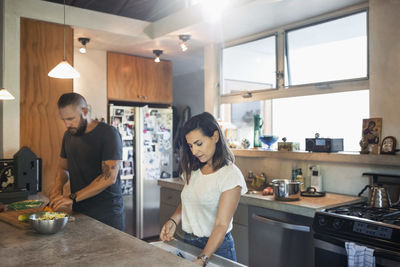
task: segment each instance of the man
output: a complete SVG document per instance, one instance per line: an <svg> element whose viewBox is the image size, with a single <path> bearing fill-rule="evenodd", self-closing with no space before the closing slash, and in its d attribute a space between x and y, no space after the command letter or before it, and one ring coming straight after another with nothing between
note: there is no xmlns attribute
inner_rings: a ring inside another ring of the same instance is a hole
<svg viewBox="0 0 400 267"><path fill-rule="evenodd" d="M72 206L73 210L87 215L113 227L123 231L125 228L125 217L121 190L120 186L119 167L120 161L122 157L122 143L120 135L115 128L107 124L90 119L89 112L86 101L80 94L74 93L66 93L61 96L58 101L59 114L67 129L64 135L61 148L59 168L56 178L56 183L50 194L50 207L55 210L64 209ZM68 196L63 196L63 186L69 177L72 194Z"/></svg>

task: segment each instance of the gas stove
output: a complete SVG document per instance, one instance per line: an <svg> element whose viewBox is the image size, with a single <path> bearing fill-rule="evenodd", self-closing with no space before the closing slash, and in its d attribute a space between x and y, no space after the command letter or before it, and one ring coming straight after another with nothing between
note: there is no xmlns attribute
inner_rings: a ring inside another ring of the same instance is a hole
<svg viewBox="0 0 400 267"><path fill-rule="evenodd" d="M353 204L326 209L316 213L313 224L314 231L317 233L323 233L342 238L348 239L356 242L370 244L384 248L394 249L400 251L400 207L386 208L378 208L370 207L365 203L356 203L358 204Z"/></svg>

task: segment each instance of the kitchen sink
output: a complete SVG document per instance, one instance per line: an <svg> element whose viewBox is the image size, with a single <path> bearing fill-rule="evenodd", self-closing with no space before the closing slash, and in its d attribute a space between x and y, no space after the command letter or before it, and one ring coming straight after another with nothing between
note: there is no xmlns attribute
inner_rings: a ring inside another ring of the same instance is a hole
<svg viewBox="0 0 400 267"><path fill-rule="evenodd" d="M188 244L176 239L169 242L158 241L156 242L151 242L150 244L162 249L182 258L192 261L201 253L201 249ZM214 266L216 267L221 266L244 267L246 266L214 254L210 259L207 266Z"/></svg>

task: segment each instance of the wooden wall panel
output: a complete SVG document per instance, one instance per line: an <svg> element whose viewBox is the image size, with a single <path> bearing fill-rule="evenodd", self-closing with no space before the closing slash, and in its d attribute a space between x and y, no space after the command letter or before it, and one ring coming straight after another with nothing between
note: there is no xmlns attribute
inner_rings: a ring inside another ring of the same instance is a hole
<svg viewBox="0 0 400 267"><path fill-rule="evenodd" d="M73 91L73 83L72 79L57 79L48 77L47 73L63 59L63 40L64 30L63 25L29 19L21 18L20 35L20 109L20 145L29 147L38 157L42 158L43 170L42 175L42 183L43 192L47 194L53 185L57 169L62 137L66 129L58 114L57 101L61 94ZM66 29L66 57L68 62L73 65L73 30L67 26Z"/></svg>

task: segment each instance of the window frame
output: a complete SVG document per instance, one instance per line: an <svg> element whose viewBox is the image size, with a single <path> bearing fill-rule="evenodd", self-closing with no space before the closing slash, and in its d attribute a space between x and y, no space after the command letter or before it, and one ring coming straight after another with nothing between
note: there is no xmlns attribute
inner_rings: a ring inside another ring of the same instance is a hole
<svg viewBox="0 0 400 267"><path fill-rule="evenodd" d="M369 12L368 3L363 4L346 8L297 22L277 28L272 29L259 34L245 37L228 43L224 46L220 48L220 73L219 78L221 87L223 76L222 78L223 59L222 61L223 49L243 44L271 36L276 35L276 63L277 67L276 72L276 89L261 90L230 94L222 94L222 89L218 88L219 99L218 110L221 104L226 104L242 102L249 102L299 96L325 94L350 91L364 90L370 88L369 79L370 75L369 48ZM356 14L362 12L366 12L367 22L366 20L367 34L367 76L363 78L350 79L315 83L289 86L285 84L284 74L286 75L285 71L286 49L286 33L290 31L331 21Z"/></svg>
<svg viewBox="0 0 400 267"><path fill-rule="evenodd" d="M234 47L239 45L243 45L248 43L253 42L272 37L275 37L275 69L277 73L278 71L278 55L277 51L278 47L278 34L277 32L273 32L256 38L255 38L242 42L232 45L232 44L223 48L221 48L221 57L220 66L224 66L223 65L223 49ZM275 87L273 88L257 90L252 90L235 93L227 94L222 94L222 85L219 91L220 96L242 96L245 98L248 96L253 94L253 93L269 91L277 90L278 88L278 77L276 74L275 79ZM224 71L220 71L220 84L223 84L223 72Z"/></svg>
<svg viewBox="0 0 400 267"><path fill-rule="evenodd" d="M367 47L367 73L366 77L347 79L328 81L314 83L310 83L294 85L290 85L290 71L284 72L288 77L289 84L284 86L287 88L293 88L301 86L306 86L313 85L323 87L327 85L327 84L344 82L347 81L351 82L352 81L356 81L369 80L369 70L370 68L369 59L369 13L368 8L352 12L340 15L340 16L324 19L320 21L288 29L285 30L284 35L285 35L284 39L285 41L284 46L285 56L284 63L289 66L289 60L288 45L286 41L288 38L288 33L298 30L326 23L337 20L354 15L366 12L366 17ZM325 88L320 88L323 89Z"/></svg>

